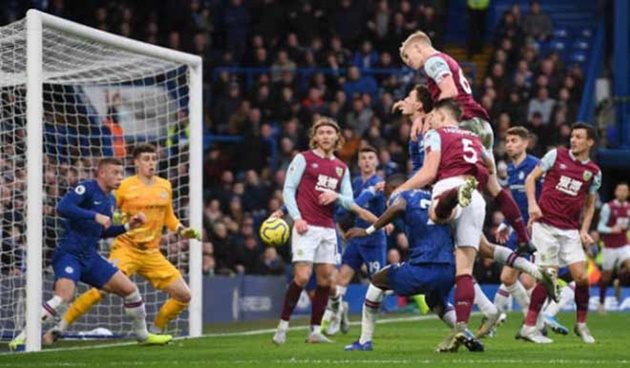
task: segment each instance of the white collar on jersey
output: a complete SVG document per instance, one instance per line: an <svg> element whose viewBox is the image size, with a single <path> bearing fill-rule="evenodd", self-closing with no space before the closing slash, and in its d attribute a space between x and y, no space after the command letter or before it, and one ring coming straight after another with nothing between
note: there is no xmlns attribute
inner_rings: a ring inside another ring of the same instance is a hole
<svg viewBox="0 0 630 368"><path fill-rule="evenodd" d="M312 150L314 154L321 158L332 160L335 158L334 153L331 153L330 156L327 157L325 156L316 149L314 149Z"/></svg>
<svg viewBox="0 0 630 368"><path fill-rule="evenodd" d="M590 160L589 158L586 159L581 161L576 159L571 150L569 149L568 151L571 159L574 161L577 161L583 164L587 164Z"/></svg>

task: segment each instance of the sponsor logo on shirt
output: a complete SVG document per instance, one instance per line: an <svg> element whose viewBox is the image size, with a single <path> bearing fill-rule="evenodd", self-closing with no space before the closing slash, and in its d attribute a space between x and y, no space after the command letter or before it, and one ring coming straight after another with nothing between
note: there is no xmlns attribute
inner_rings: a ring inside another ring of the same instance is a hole
<svg viewBox="0 0 630 368"><path fill-rule="evenodd" d="M566 194L573 196L577 196L583 183L581 181L562 175L559 180L558 184L556 185L556 189Z"/></svg>
<svg viewBox="0 0 630 368"><path fill-rule="evenodd" d="M315 190L319 191L336 190L339 179L333 178L323 174L319 174L317 183L315 187Z"/></svg>

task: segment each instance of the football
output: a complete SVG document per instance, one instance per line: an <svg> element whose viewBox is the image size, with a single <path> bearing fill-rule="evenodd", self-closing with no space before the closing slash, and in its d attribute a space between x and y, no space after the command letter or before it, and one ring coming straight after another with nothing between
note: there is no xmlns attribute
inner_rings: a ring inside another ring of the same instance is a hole
<svg viewBox="0 0 630 368"><path fill-rule="evenodd" d="M260 236L264 243L270 246L276 247L282 245L286 243L289 237L290 229L288 225L284 220L277 218L269 218L263 222L260 228Z"/></svg>

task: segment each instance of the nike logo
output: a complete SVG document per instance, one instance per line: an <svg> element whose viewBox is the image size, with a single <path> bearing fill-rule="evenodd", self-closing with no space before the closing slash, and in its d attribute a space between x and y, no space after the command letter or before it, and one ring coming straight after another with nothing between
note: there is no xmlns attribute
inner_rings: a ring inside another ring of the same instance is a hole
<svg viewBox="0 0 630 368"><path fill-rule="evenodd" d="M98 201L94 201L94 205L99 205L103 202Z"/></svg>

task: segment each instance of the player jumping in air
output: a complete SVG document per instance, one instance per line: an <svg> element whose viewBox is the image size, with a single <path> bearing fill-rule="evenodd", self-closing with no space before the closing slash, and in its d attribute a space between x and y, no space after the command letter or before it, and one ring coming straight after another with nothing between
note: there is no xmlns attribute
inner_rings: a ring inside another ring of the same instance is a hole
<svg viewBox="0 0 630 368"><path fill-rule="evenodd" d="M447 299L454 282L455 264L451 231L448 225L430 225L428 211L431 201L431 193L424 190L408 190L397 193L389 199L389 207L373 226L366 228L352 228L347 234L348 238L365 237L399 217L403 218L405 234L409 240L410 248L409 262L390 265L375 274L366 294L363 310L361 336L355 343L346 347L346 351L358 351L372 350L372 337L380 304L387 290L393 290L397 295L409 296L421 293L426 295L427 304L452 329L455 325L455 316L452 306L448 306ZM471 351L484 351L484 346L467 329L457 335L456 344L451 344L450 351L456 351L462 343ZM406 179L401 174L388 178L385 190L387 198Z"/></svg>

